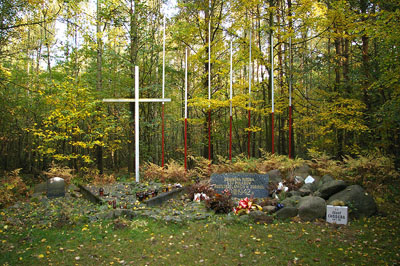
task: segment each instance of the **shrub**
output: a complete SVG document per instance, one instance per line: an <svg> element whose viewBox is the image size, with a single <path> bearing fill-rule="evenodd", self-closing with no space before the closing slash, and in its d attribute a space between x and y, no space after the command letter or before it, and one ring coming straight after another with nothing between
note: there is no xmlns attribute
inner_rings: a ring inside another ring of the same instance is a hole
<svg viewBox="0 0 400 266"><path fill-rule="evenodd" d="M345 172L345 169L342 162L335 160L334 160L325 153L318 152L310 149L308 152L312 159L309 163L309 164L311 168L315 169L317 175L321 175L322 176L328 174L336 178L342 178Z"/></svg>
<svg viewBox="0 0 400 266"><path fill-rule="evenodd" d="M232 211L233 209L234 204L231 197L231 193L225 190L222 194L216 193L211 196L207 201L206 199L206 205L207 209L211 209L215 211L215 213L228 213Z"/></svg>
<svg viewBox="0 0 400 266"><path fill-rule="evenodd" d="M197 183L196 183L189 186L187 192L186 197L189 199L193 200L195 194L199 193L203 193L207 195L209 197L211 197L216 194L215 193L214 189L210 186L209 182L204 181Z"/></svg>
<svg viewBox="0 0 400 266"><path fill-rule="evenodd" d="M383 156L381 153L377 152L354 158L347 156L344 159L344 165L346 169L346 176L348 180L354 183L359 184L368 189L377 192L382 190L383 186L387 185L395 181L399 178L399 173L396 171L394 161L392 158Z"/></svg>
<svg viewBox="0 0 400 266"><path fill-rule="evenodd" d="M14 202L30 195L27 187L19 175L20 169L15 170L5 174L0 183L0 209L8 206Z"/></svg>
<svg viewBox="0 0 400 266"><path fill-rule="evenodd" d="M83 179L85 182L92 183L96 185L102 185L111 184L116 182L116 176L115 178L114 174L99 174L99 170L95 168L82 168L83 172L84 171L83 175Z"/></svg>
<svg viewBox="0 0 400 266"><path fill-rule="evenodd" d="M258 165L257 163L257 168L260 174L261 173L265 173L271 170L279 169L283 176L289 176L289 179L294 178L293 173L295 168L304 164L305 162L306 161L300 158L290 159L285 155L280 155L272 154L268 152L261 150L262 154L262 158L260 158Z"/></svg>
<svg viewBox="0 0 400 266"><path fill-rule="evenodd" d="M144 180L153 181L155 180L164 183L184 183L189 181L192 177L196 175L196 171L192 170L185 171L185 167L172 160L166 164L164 168L161 167L150 162L145 164L144 171Z"/></svg>
<svg viewBox="0 0 400 266"><path fill-rule="evenodd" d="M43 174L45 174L49 179L55 177L59 177L63 178L66 184L70 184L74 176L73 177L73 172L74 170L68 167L59 165L52 162L50 167L48 171L44 171Z"/></svg>
<svg viewBox="0 0 400 266"><path fill-rule="evenodd" d="M193 164L193 172L192 177L195 177L199 179L206 179L210 178L212 171L212 166L211 161L203 157L199 156L200 157L189 156L188 158Z"/></svg>

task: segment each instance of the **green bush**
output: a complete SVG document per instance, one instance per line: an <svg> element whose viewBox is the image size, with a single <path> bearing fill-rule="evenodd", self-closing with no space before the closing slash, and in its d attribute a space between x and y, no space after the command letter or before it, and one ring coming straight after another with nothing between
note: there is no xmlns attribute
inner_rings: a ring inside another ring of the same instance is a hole
<svg viewBox="0 0 400 266"><path fill-rule="evenodd" d="M0 183L0 208L6 207L10 205L16 201L29 196L29 192L28 188L19 175L20 169L15 170L5 174L2 179Z"/></svg>

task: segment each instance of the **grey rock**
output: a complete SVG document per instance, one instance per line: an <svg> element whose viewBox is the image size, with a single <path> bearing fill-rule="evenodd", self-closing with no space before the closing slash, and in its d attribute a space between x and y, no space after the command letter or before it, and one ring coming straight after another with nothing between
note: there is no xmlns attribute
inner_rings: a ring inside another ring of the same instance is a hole
<svg viewBox="0 0 400 266"><path fill-rule="evenodd" d="M162 219L166 222L168 222L181 223L182 221L183 220L179 217L175 217L167 215L168 216L166 216Z"/></svg>
<svg viewBox="0 0 400 266"><path fill-rule="evenodd" d="M291 197L296 196L301 197L301 193L298 191L291 191L287 192L288 196Z"/></svg>
<svg viewBox="0 0 400 266"><path fill-rule="evenodd" d="M297 216L298 212L298 209L295 207L284 207L276 212L276 218L282 220L284 220L293 217Z"/></svg>
<svg viewBox="0 0 400 266"><path fill-rule="evenodd" d="M265 223L272 223L273 219L273 217L269 215L264 212L257 210L255 211L251 211L248 215L254 222Z"/></svg>
<svg viewBox="0 0 400 266"><path fill-rule="evenodd" d="M323 184L334 180L335 179L331 176L329 175L325 175L321 178L320 182Z"/></svg>
<svg viewBox="0 0 400 266"><path fill-rule="evenodd" d="M377 212L377 206L372 196L366 193L362 187L358 185L352 185L341 191L331 196L328 200L328 204L331 204L333 201L338 200L344 202L349 208L349 218L356 218L367 217L371 216Z"/></svg>
<svg viewBox="0 0 400 266"><path fill-rule="evenodd" d="M297 207L298 203L300 202L301 198L300 196L293 196L288 198L287 198L282 201L281 204L283 204L284 207Z"/></svg>
<svg viewBox="0 0 400 266"><path fill-rule="evenodd" d="M275 169L276 170L272 170L266 173L269 175L269 182L275 184L279 184L277 183L282 182L282 175L280 171L281 170Z"/></svg>
<svg viewBox="0 0 400 266"><path fill-rule="evenodd" d="M312 193L313 196L318 197L322 197L322 195L320 191L314 191L316 192Z"/></svg>
<svg viewBox="0 0 400 266"><path fill-rule="evenodd" d="M332 180L324 183L322 185L319 190L322 198L327 199L334 194L339 192L346 188L347 186L345 182L341 180Z"/></svg>
<svg viewBox="0 0 400 266"><path fill-rule="evenodd" d="M67 190L71 192L71 191L78 192L81 190L75 185L74 184L70 184L67 189Z"/></svg>
<svg viewBox="0 0 400 266"><path fill-rule="evenodd" d="M307 164L303 164L303 165L296 167L294 171L294 176L300 176L304 178L304 179L309 175L311 174L311 169Z"/></svg>
<svg viewBox="0 0 400 266"><path fill-rule="evenodd" d="M301 219L305 221L311 221L316 219L325 217L326 211L326 203L324 199L323 198L311 196L308 196L301 199L298 206L298 213Z"/></svg>
<svg viewBox="0 0 400 266"><path fill-rule="evenodd" d="M206 219L211 215L208 213L203 213L205 214L196 215L194 218L194 220L202 220Z"/></svg>
<svg viewBox="0 0 400 266"><path fill-rule="evenodd" d="M298 190L300 193L302 197L310 195L313 191L314 186L312 185L314 184L305 184Z"/></svg>
<svg viewBox="0 0 400 266"><path fill-rule="evenodd" d="M316 181L317 186L317 190L319 190L321 188L323 184L327 183L327 182L335 180L331 175L324 175L317 183Z"/></svg>
<svg viewBox="0 0 400 266"><path fill-rule="evenodd" d="M276 208L275 206L264 206L263 208L263 212L270 213L274 213Z"/></svg>

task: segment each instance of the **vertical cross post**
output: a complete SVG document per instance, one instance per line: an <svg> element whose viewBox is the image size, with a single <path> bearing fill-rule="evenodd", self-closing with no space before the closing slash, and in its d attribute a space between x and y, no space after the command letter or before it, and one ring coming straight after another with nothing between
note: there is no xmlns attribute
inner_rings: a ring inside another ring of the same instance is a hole
<svg viewBox="0 0 400 266"><path fill-rule="evenodd" d="M129 98L121 99L103 99L103 102L114 102L118 103L125 102L134 102L135 104L135 176L136 182L139 182L139 103L142 102L162 102L162 103L171 101L171 99L166 98L158 99L146 98L140 99L139 94L139 67L135 65L135 98L133 99Z"/></svg>

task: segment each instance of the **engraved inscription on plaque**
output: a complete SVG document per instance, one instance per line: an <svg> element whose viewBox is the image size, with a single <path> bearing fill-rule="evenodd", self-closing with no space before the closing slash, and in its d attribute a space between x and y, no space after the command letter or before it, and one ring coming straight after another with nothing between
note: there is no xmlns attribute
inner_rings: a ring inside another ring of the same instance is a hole
<svg viewBox="0 0 400 266"><path fill-rule="evenodd" d="M241 173L226 173L222 174L213 174L211 177L211 184L216 191L216 192L221 193L226 189L232 193L232 197L237 198L251 197L252 196L256 198L263 198L268 196L268 181L269 179L267 174Z"/></svg>

